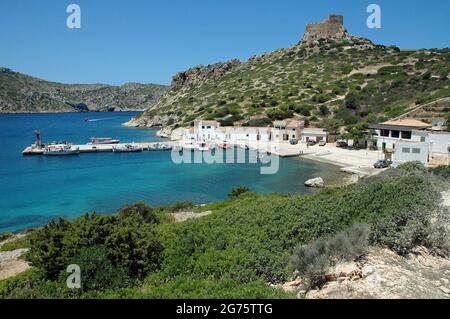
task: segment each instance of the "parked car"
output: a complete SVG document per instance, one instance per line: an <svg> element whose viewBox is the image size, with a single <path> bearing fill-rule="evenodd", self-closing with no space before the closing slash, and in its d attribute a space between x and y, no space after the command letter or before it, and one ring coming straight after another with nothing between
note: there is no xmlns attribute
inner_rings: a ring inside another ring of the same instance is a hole
<svg viewBox="0 0 450 319"><path fill-rule="evenodd" d="M336 143L336 147L340 148L344 148L349 146L348 145L347 142L343 141L337 141Z"/></svg>
<svg viewBox="0 0 450 319"><path fill-rule="evenodd" d="M316 141L312 140L309 140L308 143L309 146L312 146L316 145Z"/></svg>
<svg viewBox="0 0 450 319"><path fill-rule="evenodd" d="M379 160L375 163L374 164L374 168L378 169L385 168L386 168L392 165L392 161L388 160Z"/></svg>
<svg viewBox="0 0 450 319"><path fill-rule="evenodd" d="M319 142L319 146L324 147L322 146L326 146L327 143L326 142L322 140L322 141Z"/></svg>
<svg viewBox="0 0 450 319"><path fill-rule="evenodd" d="M291 139L290 142L291 145L297 145L298 144L298 140L296 139Z"/></svg>

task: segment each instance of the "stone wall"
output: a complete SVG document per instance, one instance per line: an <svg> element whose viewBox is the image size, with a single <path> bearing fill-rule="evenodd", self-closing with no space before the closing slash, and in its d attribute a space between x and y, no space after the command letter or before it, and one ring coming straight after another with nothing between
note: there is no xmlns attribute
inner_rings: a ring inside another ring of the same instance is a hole
<svg viewBox="0 0 450 319"><path fill-rule="evenodd" d="M344 38L347 34L346 30L343 24L344 20L343 16L337 15L330 15L327 19L319 23L311 23L306 26L306 32L304 36L303 41L309 42L315 40L322 38L333 38L331 37L339 38Z"/></svg>

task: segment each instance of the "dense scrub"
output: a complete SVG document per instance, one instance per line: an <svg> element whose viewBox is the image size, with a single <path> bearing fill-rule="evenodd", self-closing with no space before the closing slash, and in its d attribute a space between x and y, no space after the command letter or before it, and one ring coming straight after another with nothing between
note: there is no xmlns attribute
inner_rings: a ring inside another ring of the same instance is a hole
<svg viewBox="0 0 450 319"><path fill-rule="evenodd" d="M214 213L206 217L179 223L169 223L147 226L142 216L127 216L126 218L140 218L126 223L125 230L116 225L119 234L134 234L136 241L159 243L163 249L151 267L136 272L147 277L141 284L133 283L134 287L122 289L125 285L112 281L118 289L94 289L83 294L84 297L138 297L161 298L167 297L212 298L228 297L273 298L291 296L271 288L267 283L280 283L292 278L293 269L290 261L295 249L322 239L327 242L327 255L336 258L350 258L360 253L365 232L348 232L349 228L358 223L370 226L368 237L369 244L387 246L400 253L407 253L413 246L424 245L440 253L448 253L448 235L443 223L448 217L440 207L440 192L446 181L419 167L413 165L389 170L381 175L367 179L355 185L333 189L326 189L314 195L285 196L280 194L262 195L247 192L223 202L210 204L204 209L214 209ZM122 240L105 241L92 233L92 228L85 225L90 216L76 221L72 225L83 225L70 242L84 243L84 248L100 244L107 250L102 252L87 252L97 257L98 264L109 267L124 266L128 273L138 265L127 262L130 246L123 246L123 240L129 236L118 236ZM62 236L46 237L42 236L32 245L32 254L47 256L41 250L56 252L68 241ZM0 285L0 297L14 297L37 284L21 279ZM48 272L48 261L34 259L37 270ZM69 245L70 249L62 248L64 258L77 255L83 257ZM32 291L43 289L45 297L46 286L55 285L56 279L48 280L44 284ZM100 227L95 234L117 232ZM56 276L66 260L50 272ZM125 218L116 216L104 216L105 220ZM111 264L104 258L105 253ZM96 269L94 265L88 269Z"/></svg>

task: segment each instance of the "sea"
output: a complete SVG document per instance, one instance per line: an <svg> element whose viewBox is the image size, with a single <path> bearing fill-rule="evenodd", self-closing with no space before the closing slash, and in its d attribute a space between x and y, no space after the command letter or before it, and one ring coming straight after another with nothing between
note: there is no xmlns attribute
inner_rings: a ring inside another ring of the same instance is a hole
<svg viewBox="0 0 450 319"><path fill-rule="evenodd" d="M0 114L0 232L16 232L41 226L50 220L61 217L69 219L91 212L106 214L113 213L122 206L142 201L154 206L169 205L179 201L191 201L197 204L201 204L225 199L232 188L244 185L254 192L267 193L275 192L291 194L312 192L303 185L306 180L319 176L326 178L338 175L338 169L333 166L301 160L297 158L280 158L278 173L271 175L261 175L260 164L178 164L173 161L170 152L114 153L95 153L64 157L30 156L22 156L22 150L35 142L35 130L40 129L42 142L66 141L76 144L88 143L91 137L109 137L119 139L123 142L161 141L154 129L128 128L121 125L139 113L133 112L112 113L17 114Z"/></svg>

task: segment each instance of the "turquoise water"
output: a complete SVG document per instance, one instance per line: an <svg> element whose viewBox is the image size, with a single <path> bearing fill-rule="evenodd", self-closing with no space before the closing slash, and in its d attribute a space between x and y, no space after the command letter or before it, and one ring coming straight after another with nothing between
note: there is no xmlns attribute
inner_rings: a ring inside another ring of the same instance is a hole
<svg viewBox="0 0 450 319"><path fill-rule="evenodd" d="M36 114L0 115L0 140L2 145L0 155L0 232L9 231L17 231L41 225L52 219L60 216L72 218L88 212L111 213L125 204L144 201L154 206L168 204L183 200L190 200L196 203L204 203L226 198L231 188L246 184L252 191L263 192L301 193L309 191L302 184L309 178L332 174L332 168L319 164L306 162L295 159L280 159L280 169L276 175L261 175L258 164L184 164L178 165L172 162L170 152L148 152L128 154L103 153L99 154L83 154L71 157L51 157L39 156L23 157L20 152L35 141L34 130L40 127L43 142L63 140L75 143L87 143L92 136L118 138L124 142L161 140L155 136L155 130L130 128L125 128L120 125L136 114L131 112L122 113L100 113ZM86 122L87 117L96 121Z"/></svg>

